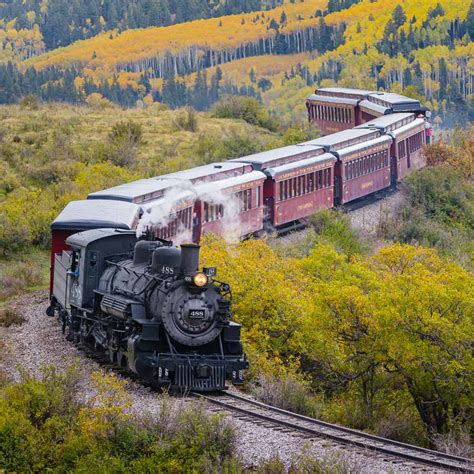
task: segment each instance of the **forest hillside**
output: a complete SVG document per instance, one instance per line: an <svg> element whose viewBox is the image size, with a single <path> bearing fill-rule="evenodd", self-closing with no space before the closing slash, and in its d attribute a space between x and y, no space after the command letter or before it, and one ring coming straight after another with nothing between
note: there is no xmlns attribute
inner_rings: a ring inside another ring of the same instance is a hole
<svg viewBox="0 0 474 474"><path fill-rule="evenodd" d="M98 13L72 6L71 15L81 15L73 25L86 24L81 33L74 33L78 28L69 26L63 38L52 40L47 26L54 15L42 14L35 2L26 2L20 7L0 7L3 64L0 68L0 102L8 103L30 93L46 100L61 100L79 104L95 93L124 106L146 105L160 101L173 108L188 105L203 111L225 95L254 95L286 123L301 119L304 97L317 86L328 84L399 91L411 96L418 96L437 113L437 123L448 125L465 122L472 115L473 73L474 6L464 0L398 0L315 0L276 2L254 1L245 2L201 2L195 11L190 7L187 17L179 13L178 2L149 2L164 17L151 19L138 11L148 11L143 2L131 2L127 8L135 8L138 20L119 2L105 2ZM114 5L116 13L110 13L110 5Z"/></svg>

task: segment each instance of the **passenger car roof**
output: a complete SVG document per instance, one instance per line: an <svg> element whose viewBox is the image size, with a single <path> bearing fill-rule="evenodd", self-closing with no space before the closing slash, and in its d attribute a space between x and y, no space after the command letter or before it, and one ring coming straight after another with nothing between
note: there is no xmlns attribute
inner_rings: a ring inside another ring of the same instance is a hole
<svg viewBox="0 0 474 474"><path fill-rule="evenodd" d="M139 217L140 207L135 204L126 202L115 202L108 200L83 200L79 201L70 201L56 218L51 225L51 229L87 229L103 227L104 228L114 228L129 229L133 228Z"/></svg>

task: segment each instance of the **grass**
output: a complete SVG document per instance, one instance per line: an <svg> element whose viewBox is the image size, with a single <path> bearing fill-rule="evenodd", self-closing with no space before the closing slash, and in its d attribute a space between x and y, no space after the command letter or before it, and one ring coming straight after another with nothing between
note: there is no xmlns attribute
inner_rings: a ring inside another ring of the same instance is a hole
<svg viewBox="0 0 474 474"><path fill-rule="evenodd" d="M141 175L155 175L194 166L194 150L201 135L225 138L234 134L245 135L265 145L274 140L274 135L268 131L248 124L242 120L232 120L215 118L205 113L196 113L192 121L199 121L199 135L195 133L196 127L175 127L182 121L183 111L164 110L159 104L143 109L121 109L117 107L97 108L85 106L75 106L52 103L33 110L15 106L0 106L1 135L0 144L8 145L14 155L22 157L22 162L33 166L38 165L38 151L48 153L47 145L55 135L61 134L77 155L69 158L78 158L83 162L96 162L100 156L101 149L106 143L113 126L120 121L132 121L139 124L143 131L142 144L138 151L138 160L135 172ZM8 161L5 148L0 150L0 162ZM53 158L51 155L41 158Z"/></svg>
<svg viewBox="0 0 474 474"><path fill-rule="evenodd" d="M33 249L26 253L20 253L9 259L0 260L0 311L5 311L4 305L10 298L22 295L26 291L32 291L46 288L49 280L49 252L43 250Z"/></svg>
<svg viewBox="0 0 474 474"><path fill-rule="evenodd" d="M85 198L88 193L136 179L164 174L194 167L198 165L282 145L282 136L246 122L242 119L214 118L208 114L185 110L170 111L157 104L147 108L123 110L114 106L73 106L62 104L49 104L36 107L0 106L0 257L16 255L34 246L49 247L50 224L68 201ZM17 281L8 281L4 293L12 293L8 288L20 286Z"/></svg>

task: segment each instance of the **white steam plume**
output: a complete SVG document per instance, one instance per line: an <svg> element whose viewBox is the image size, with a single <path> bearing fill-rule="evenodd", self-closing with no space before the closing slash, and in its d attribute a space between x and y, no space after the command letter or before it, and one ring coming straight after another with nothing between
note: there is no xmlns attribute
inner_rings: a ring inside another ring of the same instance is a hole
<svg viewBox="0 0 474 474"><path fill-rule="evenodd" d="M138 224L136 232L138 238L151 227L165 227L176 218L176 213L179 206L183 201L191 201L202 200L211 205L223 205L224 215L219 221L220 233L226 241L235 242L239 240L241 235L240 202L236 195L223 193L216 182L193 185L189 180L169 180L170 186L165 192L163 197L149 204ZM188 229L181 223L173 240L174 245L192 241L192 229Z"/></svg>

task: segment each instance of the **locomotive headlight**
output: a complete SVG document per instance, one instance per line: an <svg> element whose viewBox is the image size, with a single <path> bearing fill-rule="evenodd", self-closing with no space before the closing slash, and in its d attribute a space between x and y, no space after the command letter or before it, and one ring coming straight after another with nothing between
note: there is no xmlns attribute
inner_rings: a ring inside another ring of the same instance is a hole
<svg viewBox="0 0 474 474"><path fill-rule="evenodd" d="M201 287L205 286L208 282L208 277L203 273L197 273L193 278L193 282L196 286Z"/></svg>

